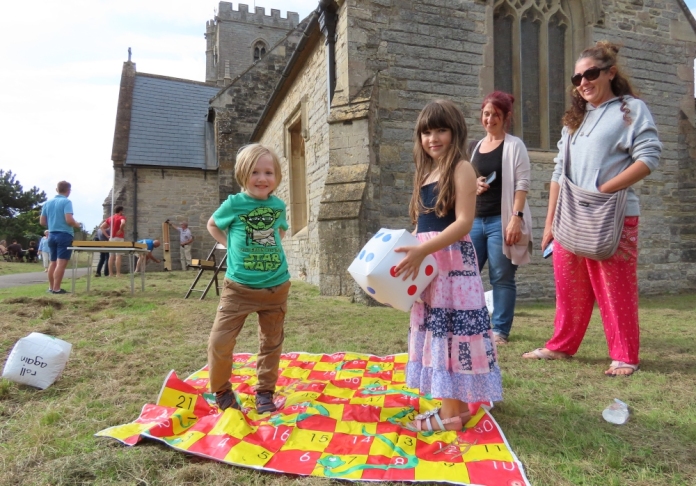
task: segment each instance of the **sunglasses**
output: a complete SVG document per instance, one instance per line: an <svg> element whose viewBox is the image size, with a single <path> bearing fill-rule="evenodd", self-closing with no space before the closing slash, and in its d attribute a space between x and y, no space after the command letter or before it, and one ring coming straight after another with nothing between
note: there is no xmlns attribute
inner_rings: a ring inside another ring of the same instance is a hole
<svg viewBox="0 0 696 486"><path fill-rule="evenodd" d="M571 82L575 87L579 87L582 81L583 76L589 81L593 81L597 79L602 71L610 69L611 65L603 68L595 67L589 68L583 74L578 73L574 74L571 78Z"/></svg>

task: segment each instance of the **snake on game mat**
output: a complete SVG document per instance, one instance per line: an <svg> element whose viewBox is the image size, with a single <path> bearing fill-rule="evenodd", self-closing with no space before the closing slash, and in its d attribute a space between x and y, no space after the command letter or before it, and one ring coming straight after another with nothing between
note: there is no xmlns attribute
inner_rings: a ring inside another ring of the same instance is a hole
<svg viewBox="0 0 696 486"><path fill-rule="evenodd" d="M338 477L348 475L355 471L370 469L380 469L385 470L390 468L399 469L407 469L416 467L419 461L415 455L407 453L396 444L383 435L369 433L364 426L362 430L363 435L377 438L386 444L399 454L396 459L402 458L405 459L405 463L383 464L359 464L351 467L343 471L336 471L336 469L347 464L339 456L332 455L319 459L316 463L324 467L324 475L328 477Z"/></svg>

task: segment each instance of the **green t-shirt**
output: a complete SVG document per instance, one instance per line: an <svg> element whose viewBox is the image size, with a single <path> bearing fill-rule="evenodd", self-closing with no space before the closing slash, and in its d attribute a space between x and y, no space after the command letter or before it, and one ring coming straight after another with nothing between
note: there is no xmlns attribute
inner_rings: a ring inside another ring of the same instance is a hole
<svg viewBox="0 0 696 486"><path fill-rule="evenodd" d="M230 196L213 214L214 223L223 231L227 231L227 265L226 278L253 288L267 288L279 285L290 279L284 252L281 243L279 228L285 231L289 228L286 219L286 205L282 200L272 195L266 200L255 199L244 192Z"/></svg>

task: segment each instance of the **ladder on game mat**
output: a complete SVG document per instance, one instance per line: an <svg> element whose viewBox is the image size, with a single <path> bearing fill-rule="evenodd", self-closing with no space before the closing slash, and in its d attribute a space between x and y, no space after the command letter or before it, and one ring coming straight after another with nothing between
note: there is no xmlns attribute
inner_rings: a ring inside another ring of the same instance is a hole
<svg viewBox="0 0 696 486"><path fill-rule="evenodd" d="M192 292L202 292L200 300L203 300L213 284L215 284L216 293L219 297L221 287L218 278L218 273L222 271L224 280L224 274L226 270L227 253L226 246L216 243L205 260L201 260L193 259L189 267L198 270L196 277L185 295L185 299L189 297ZM212 272L212 276L204 289L197 289L195 288L201 278L205 272Z"/></svg>

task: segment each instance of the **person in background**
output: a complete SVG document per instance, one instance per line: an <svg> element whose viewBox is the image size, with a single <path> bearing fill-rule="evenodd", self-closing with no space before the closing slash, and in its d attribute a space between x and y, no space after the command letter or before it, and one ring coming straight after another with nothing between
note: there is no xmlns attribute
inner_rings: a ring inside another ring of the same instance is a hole
<svg viewBox="0 0 696 486"><path fill-rule="evenodd" d="M26 251L26 261L29 262L35 263L37 259L38 255L38 250L37 245L35 240L31 240L29 243L29 247Z"/></svg>
<svg viewBox="0 0 696 486"><path fill-rule="evenodd" d="M50 254L48 246L48 242L49 232L47 229L44 234L39 243L38 251L40 252L41 257L44 268L44 272L47 272L50 262Z"/></svg>
<svg viewBox="0 0 696 486"><path fill-rule="evenodd" d="M151 260L159 264L162 261L157 259L153 256L152 251L156 248L160 246L160 241L156 239L142 239L137 241L137 243L146 244L148 252L139 256L136 266L135 273L139 272L144 271L147 261Z"/></svg>
<svg viewBox="0 0 696 486"><path fill-rule="evenodd" d="M25 251L22 249L21 244L18 243L16 239L14 239L11 244L7 247L8 252L12 258L18 262L22 262L25 254Z"/></svg>
<svg viewBox="0 0 696 486"><path fill-rule="evenodd" d="M74 219L72 203L68 198L71 192L71 184L66 181L60 181L57 186L58 195L43 205L40 218L40 224L48 227L49 235L48 242L51 262L48 269L49 293L58 294L65 294L69 292L61 289L61 285L65 269L72 255L72 251L67 249L72 245L74 234L73 227L78 229L82 226Z"/></svg>
<svg viewBox="0 0 696 486"><path fill-rule="evenodd" d="M103 231L106 230L108 235L110 236L109 241L123 242L125 237L125 231L126 219L123 215L123 206L116 206L113 215L104 221L100 227ZM122 253L111 253L109 260L109 274L113 277L120 277L122 257Z"/></svg>
<svg viewBox="0 0 696 486"><path fill-rule="evenodd" d="M550 185L548 209L542 243L542 250L553 240L553 223L560 190L559 182L565 157L566 144L570 143L569 179L582 189L602 193L611 193L628 188L626 210L618 249L614 255L601 261L575 255L555 240L553 250L553 261L556 292L556 312L553 337L544 346L524 354L523 358L552 360L569 358L577 352L586 332L596 300L599 308L612 361L605 374L609 376L632 375L639 367L639 329L637 272L638 248L639 198L631 186L648 176L658 165L662 148L654 121L645 103L636 97L630 82L617 63L619 47L606 41L600 41L580 54L572 77L571 106L564 115L562 135L559 141L555 168Z"/></svg>
<svg viewBox="0 0 696 486"><path fill-rule="evenodd" d="M187 222L181 222L179 227L173 223L169 223L172 227L178 230L180 234L180 259L182 270L188 271L192 259L191 254L191 245L194 240L194 238L189 228Z"/></svg>
<svg viewBox="0 0 696 486"><path fill-rule="evenodd" d="M492 326L496 344L501 345L507 344L513 322L516 299L516 287L515 276L518 266L529 263L532 250L532 220L527 198L530 182L530 162L526 148L522 140L506 132L512 118L513 95L496 90L484 98L482 105L481 121L487 135L477 144L472 152L472 163L480 176L477 180L476 216L470 236L476 250L479 272L488 260L490 282L493 288L493 301Z"/></svg>
<svg viewBox="0 0 696 486"><path fill-rule="evenodd" d="M100 252L100 258L96 270L95 277L101 277L102 267L104 271L104 276L109 277L109 252ZM109 235L108 230L102 230L101 227L97 230L94 240L97 241L104 242L109 241Z"/></svg>

